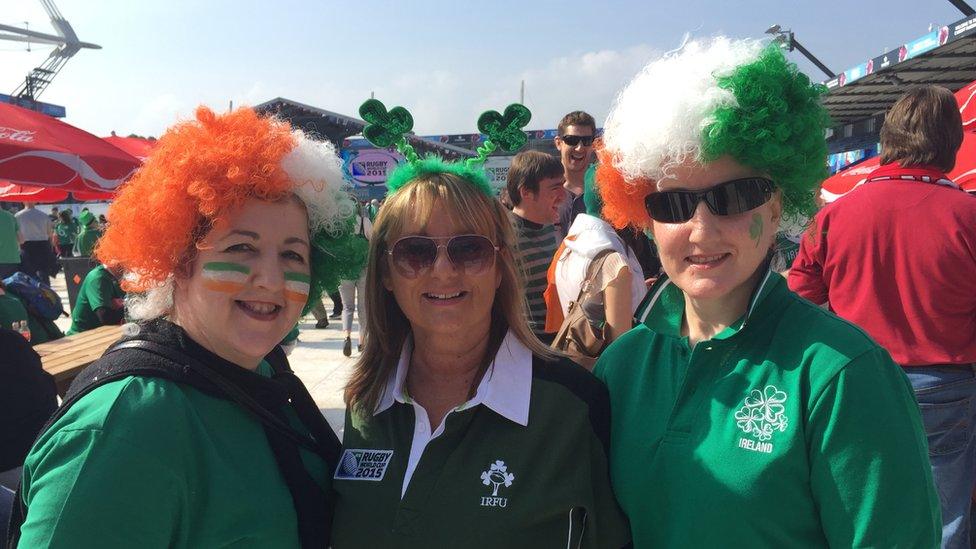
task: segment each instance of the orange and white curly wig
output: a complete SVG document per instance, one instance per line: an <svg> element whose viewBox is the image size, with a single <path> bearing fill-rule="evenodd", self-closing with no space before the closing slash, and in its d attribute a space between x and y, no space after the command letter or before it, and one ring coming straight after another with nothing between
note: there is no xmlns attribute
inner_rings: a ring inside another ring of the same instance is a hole
<svg viewBox="0 0 976 549"><path fill-rule="evenodd" d="M123 185L108 212L109 227L98 243L96 255L107 266L124 274L122 284L127 291L139 294L127 303L130 315L137 320L151 319L167 313L172 305L173 275L186 269L195 256L196 246L211 229L221 224L227 215L252 198L276 201L293 194L306 205L310 235L319 232L340 235L356 209L352 199L339 188L343 181L341 163L331 143L312 141L285 122L262 116L249 108L240 108L226 114L217 114L202 105L196 111L195 119L177 123L160 138L155 149L139 171Z"/></svg>

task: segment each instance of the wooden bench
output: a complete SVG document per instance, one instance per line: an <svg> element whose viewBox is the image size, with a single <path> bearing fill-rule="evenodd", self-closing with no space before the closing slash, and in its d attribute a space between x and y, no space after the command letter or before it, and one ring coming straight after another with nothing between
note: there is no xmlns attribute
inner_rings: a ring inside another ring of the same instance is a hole
<svg viewBox="0 0 976 549"><path fill-rule="evenodd" d="M44 370L53 376L57 384L59 394L63 396L73 380L84 368L100 357L108 347L122 336L122 326L103 326L98 328L69 336L53 341L34 346L34 350L40 355Z"/></svg>

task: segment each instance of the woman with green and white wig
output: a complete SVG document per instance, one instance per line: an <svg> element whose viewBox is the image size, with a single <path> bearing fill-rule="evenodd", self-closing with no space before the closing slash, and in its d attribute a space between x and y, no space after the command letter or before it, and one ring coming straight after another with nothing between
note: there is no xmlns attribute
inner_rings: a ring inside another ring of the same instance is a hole
<svg viewBox="0 0 976 549"><path fill-rule="evenodd" d="M826 174L824 131L829 120L819 100L823 87L811 83L774 45L722 37L691 42L649 63L619 95L606 122L598 181L606 218L619 227L630 225L648 230L656 241L664 272L636 312L638 326L617 339L602 355L593 372L608 385L611 401L611 474L615 493L629 518L635 547L935 547L942 527L928 463L925 436L909 383L887 353L858 328L791 293L782 277L768 268L780 221L812 213L819 184Z"/></svg>

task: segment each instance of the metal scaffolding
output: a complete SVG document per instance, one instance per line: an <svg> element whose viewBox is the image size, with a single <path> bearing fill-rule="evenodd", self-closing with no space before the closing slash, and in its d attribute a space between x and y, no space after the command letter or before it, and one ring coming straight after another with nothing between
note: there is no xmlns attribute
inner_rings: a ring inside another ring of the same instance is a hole
<svg viewBox="0 0 976 549"><path fill-rule="evenodd" d="M99 45L80 41L72 27L59 11L52 0L39 0L49 16L56 35L48 34L3 24L0 24L0 40L53 45L57 46L41 66L34 68L11 95L22 98L36 100L46 88L68 60L83 48L92 49L102 49Z"/></svg>

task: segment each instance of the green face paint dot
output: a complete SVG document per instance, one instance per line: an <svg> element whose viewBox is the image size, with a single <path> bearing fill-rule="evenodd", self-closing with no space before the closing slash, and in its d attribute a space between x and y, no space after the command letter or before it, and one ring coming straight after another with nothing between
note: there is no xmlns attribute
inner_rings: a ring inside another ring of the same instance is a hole
<svg viewBox="0 0 976 549"><path fill-rule="evenodd" d="M759 213L754 213L752 218L752 222L750 226L750 238L756 241L756 247L758 247L760 240L764 230L764 222L762 217Z"/></svg>

